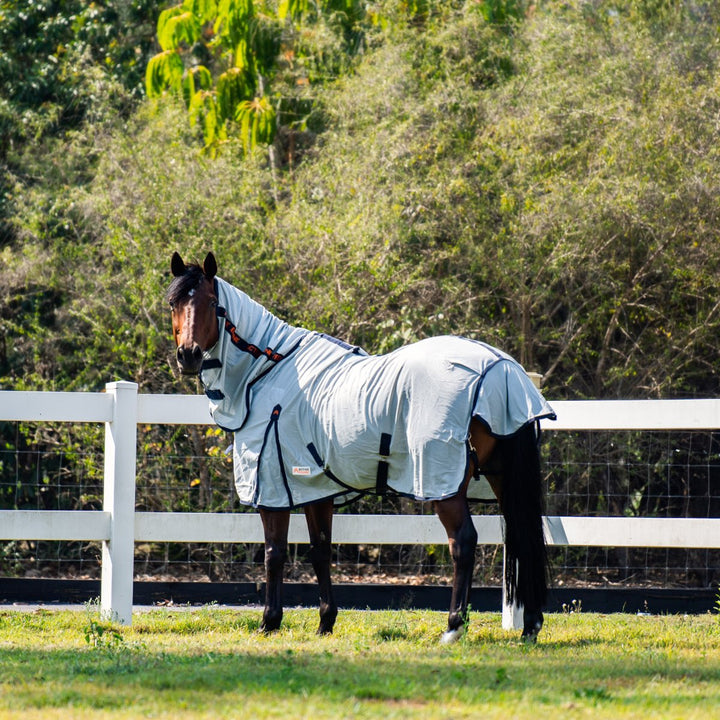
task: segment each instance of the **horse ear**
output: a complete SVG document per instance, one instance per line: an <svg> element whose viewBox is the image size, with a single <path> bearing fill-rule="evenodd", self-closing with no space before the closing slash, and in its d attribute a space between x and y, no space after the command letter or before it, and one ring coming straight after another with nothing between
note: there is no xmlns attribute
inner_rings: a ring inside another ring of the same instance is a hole
<svg viewBox="0 0 720 720"><path fill-rule="evenodd" d="M172 257L171 264L171 270L174 277L179 277L185 274L187 269L185 264L180 255L176 252L174 252Z"/></svg>
<svg viewBox="0 0 720 720"><path fill-rule="evenodd" d="M212 252L208 252L205 259L203 264L203 268L204 274L208 280L212 280L215 276L217 272L217 263L215 258Z"/></svg>

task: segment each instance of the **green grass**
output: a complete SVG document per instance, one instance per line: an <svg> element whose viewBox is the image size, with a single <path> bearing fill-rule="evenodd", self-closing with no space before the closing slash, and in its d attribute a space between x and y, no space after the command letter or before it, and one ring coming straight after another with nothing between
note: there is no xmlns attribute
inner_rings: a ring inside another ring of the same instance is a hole
<svg viewBox="0 0 720 720"><path fill-rule="evenodd" d="M131 717L214 718L543 718L547 717L640 718L720 718L720 622L716 615L655 617L587 614L549 615L539 645L528 647L517 641L517 634L503 631L497 614L472 614L470 631L460 643L447 647L437 643L444 626L444 614L424 611L370 612L343 611L334 637L315 637L316 612L307 610L289 610L282 631L267 637L258 632L259 612L208 607L180 612L160 609L136 615L132 628L109 628L88 611L0 612L0 718L127 718Z"/></svg>

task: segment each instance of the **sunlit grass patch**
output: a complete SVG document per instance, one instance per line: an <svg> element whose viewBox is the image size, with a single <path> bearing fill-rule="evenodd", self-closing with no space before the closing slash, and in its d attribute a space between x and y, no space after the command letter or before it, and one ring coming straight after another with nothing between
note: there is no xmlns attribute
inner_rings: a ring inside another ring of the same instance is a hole
<svg viewBox="0 0 720 720"><path fill-rule="evenodd" d="M317 637L317 611L288 609L281 631L268 635L259 630L260 610L208 608L160 609L135 614L132 627L114 626L115 642L95 643L86 640L89 612L0 612L0 717L47 718L119 718L143 716L189 718L365 718L526 717L675 718L710 717L720 705L720 623L715 615L646 617L626 615L570 614L550 615L537 646L521 644L517 632L503 631L498 613L472 613L469 632L453 646L441 646L438 641L445 625L445 613L424 611L342 612L334 636Z"/></svg>

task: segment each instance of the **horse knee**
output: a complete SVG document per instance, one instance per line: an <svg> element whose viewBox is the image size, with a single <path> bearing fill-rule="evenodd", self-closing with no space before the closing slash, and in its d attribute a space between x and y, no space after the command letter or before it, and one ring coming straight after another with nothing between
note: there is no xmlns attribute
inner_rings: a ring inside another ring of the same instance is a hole
<svg viewBox="0 0 720 720"><path fill-rule="evenodd" d="M285 547L271 543L267 543L265 550L265 567L268 575L282 575L283 570L287 557L287 549Z"/></svg>

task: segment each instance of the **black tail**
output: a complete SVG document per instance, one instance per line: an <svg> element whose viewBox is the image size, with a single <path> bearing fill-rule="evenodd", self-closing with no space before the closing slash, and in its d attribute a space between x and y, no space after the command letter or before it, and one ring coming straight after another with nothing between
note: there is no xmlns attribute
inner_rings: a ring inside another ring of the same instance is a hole
<svg viewBox="0 0 720 720"><path fill-rule="evenodd" d="M531 424L525 427L513 436L499 441L502 463L502 509L505 520L506 563L505 570L505 581L509 602L516 601L530 610L541 610L547 599L548 560L543 528L544 503L538 443L535 427Z"/></svg>

